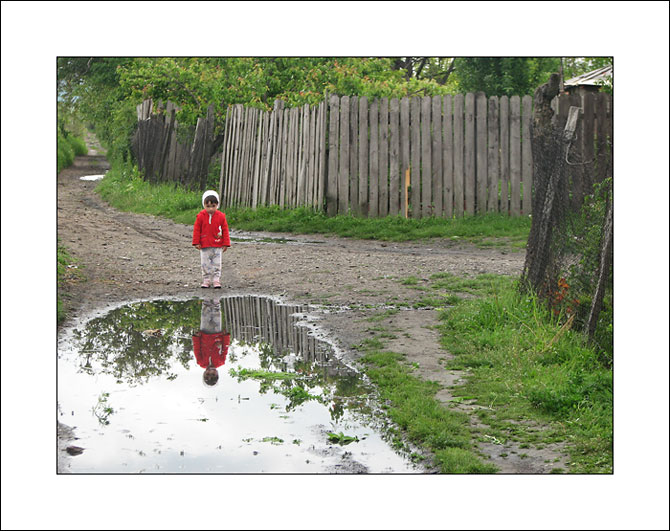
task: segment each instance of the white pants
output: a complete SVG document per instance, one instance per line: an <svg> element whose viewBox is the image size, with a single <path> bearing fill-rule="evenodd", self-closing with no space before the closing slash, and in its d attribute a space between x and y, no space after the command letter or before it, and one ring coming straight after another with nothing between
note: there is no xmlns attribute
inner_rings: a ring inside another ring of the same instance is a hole
<svg viewBox="0 0 670 531"><path fill-rule="evenodd" d="M207 298L202 301L200 330L205 333L212 334L222 332L221 309L220 303L218 299L207 299Z"/></svg>
<svg viewBox="0 0 670 531"><path fill-rule="evenodd" d="M221 271L222 248L218 247L208 247L200 249L201 259L201 266L203 279L218 280L220 279Z"/></svg>

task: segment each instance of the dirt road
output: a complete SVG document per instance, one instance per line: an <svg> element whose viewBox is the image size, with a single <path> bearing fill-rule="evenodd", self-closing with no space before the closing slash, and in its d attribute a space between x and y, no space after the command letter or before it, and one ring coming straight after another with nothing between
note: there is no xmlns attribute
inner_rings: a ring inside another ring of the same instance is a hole
<svg viewBox="0 0 670 531"><path fill-rule="evenodd" d="M231 230L232 246L223 256L222 295L254 294L277 296L286 302L349 307L347 312L321 312L321 326L344 349L356 355L352 347L371 335L369 317L388 304L409 308L425 294L399 282L411 276L426 280L434 273L449 272L460 275L487 273L519 275L523 266L524 253L457 245L445 240L397 243L353 240L336 237L283 235L274 233L246 233ZM70 280L61 294L68 317L63 327L93 311L124 301L170 296L196 297L201 295L199 254L191 245L192 227L152 216L121 212L110 207L94 192L97 182L81 180L81 176L104 173L108 166L106 159L94 149L85 157L77 157L74 165L62 171L58 178L58 238L77 260L83 278ZM382 324L394 328L397 338L387 344L387 348L407 355L409 361L418 364L418 375L451 386L466 375L445 370L439 359L450 357L439 345L435 310L407 310L394 315ZM529 457L515 460L514 446L481 445L503 472L546 472L558 464L545 465L544 461L557 455L549 447L541 451L523 450ZM447 403L451 397L446 387L437 396Z"/></svg>

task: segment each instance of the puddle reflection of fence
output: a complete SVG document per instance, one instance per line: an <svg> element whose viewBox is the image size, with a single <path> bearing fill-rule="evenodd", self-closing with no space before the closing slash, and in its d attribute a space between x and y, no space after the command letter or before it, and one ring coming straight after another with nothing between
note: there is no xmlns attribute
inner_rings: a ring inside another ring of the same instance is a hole
<svg viewBox="0 0 670 531"><path fill-rule="evenodd" d="M309 334L309 330L302 326L294 326L298 318L291 315L304 312L304 307L291 305L282 305L268 298L263 298L252 296L239 296L221 299L225 315L226 329L231 333L231 338L248 343L267 343L271 348L274 355L283 356L291 352L303 360L310 362L315 361L321 364L328 362L332 352L328 345Z"/></svg>

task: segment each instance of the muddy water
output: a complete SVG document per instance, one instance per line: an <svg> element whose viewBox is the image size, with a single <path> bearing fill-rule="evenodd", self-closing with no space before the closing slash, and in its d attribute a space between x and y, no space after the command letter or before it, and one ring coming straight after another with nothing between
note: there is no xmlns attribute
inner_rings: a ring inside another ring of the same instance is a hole
<svg viewBox="0 0 670 531"><path fill-rule="evenodd" d="M244 296L232 297L206 297L201 299L142 301L115 308L64 332L58 344L58 414L60 423L73 427L83 452L69 459L67 470L74 473L394 473L422 472L404 456L395 452L387 441L387 429L366 379L347 363L328 341L319 338L318 328L302 307L284 305L269 298Z"/></svg>

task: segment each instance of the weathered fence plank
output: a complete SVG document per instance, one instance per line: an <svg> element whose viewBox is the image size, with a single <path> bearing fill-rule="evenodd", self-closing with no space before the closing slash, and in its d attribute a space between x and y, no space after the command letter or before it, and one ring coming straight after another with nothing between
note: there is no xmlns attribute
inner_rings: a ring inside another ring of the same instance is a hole
<svg viewBox="0 0 670 531"><path fill-rule="evenodd" d="M582 180L584 196L592 193L595 173L594 150L595 111L594 94L590 93L586 93L583 98L582 133L583 140L582 145L583 180Z"/></svg>
<svg viewBox="0 0 670 531"><path fill-rule="evenodd" d="M511 190L510 211L513 216L520 216L520 192L521 170L521 153L520 100L519 96L512 96L510 99L510 168Z"/></svg>
<svg viewBox="0 0 670 531"><path fill-rule="evenodd" d="M580 119L578 121L573 140L568 151L568 160L577 162L574 164L570 163L568 173L570 180L570 203L573 210L577 210L582 203L584 195L584 165L582 164L583 158L583 109L582 98L580 94L574 93L570 95L571 106L580 107Z"/></svg>
<svg viewBox="0 0 670 531"><path fill-rule="evenodd" d="M487 99L485 93L478 93L475 97L476 121L475 125L476 133L476 186L475 195L476 213L481 214L486 213L488 172L487 163L487 110Z"/></svg>
<svg viewBox="0 0 670 531"><path fill-rule="evenodd" d="M319 190L317 194L317 201L316 208L320 209L325 207L324 202L326 191L326 129L327 125L326 121L328 110L327 103L324 101L319 104L319 118L322 120L319 128Z"/></svg>
<svg viewBox="0 0 670 531"><path fill-rule="evenodd" d="M456 217L462 217L464 213L464 204L465 200L464 193L465 169L464 164L464 97L461 93L454 96L453 123L453 132L454 154L453 170L454 188L454 213Z"/></svg>
<svg viewBox="0 0 670 531"><path fill-rule="evenodd" d="M434 208L432 214L438 217L442 216L443 208L443 194L442 155L442 96L432 96L432 103L431 117L432 127L432 144L431 179L432 183L433 199L432 203Z"/></svg>
<svg viewBox="0 0 670 531"><path fill-rule="evenodd" d="M510 173L509 160L509 100L507 96L501 96L499 104L500 106L500 212L507 215L510 209L509 200Z"/></svg>
<svg viewBox="0 0 670 531"><path fill-rule="evenodd" d="M354 96L350 98L350 109L349 132L350 145L349 156L349 202L351 213L358 216L360 215L360 208L358 200L359 192L358 163L359 138L358 133L358 112L359 106L358 101L358 97Z"/></svg>
<svg viewBox="0 0 670 531"><path fill-rule="evenodd" d="M307 196L306 187L307 177L308 145L309 121L309 107L306 103L299 112L300 118L300 140L298 144L299 151L298 180L296 202L296 206L300 206L305 204Z"/></svg>
<svg viewBox="0 0 670 531"><path fill-rule="evenodd" d="M421 219L421 142L420 117L421 107L419 98L412 98L410 102L410 119L411 137L410 141L411 161L411 172L410 177L411 181L411 218Z"/></svg>
<svg viewBox="0 0 670 531"><path fill-rule="evenodd" d="M313 134L312 142L310 147L311 151L311 162L312 160L311 174L310 195L308 205L316 211L318 203L319 173L320 156L319 152L320 132L320 104L313 106L311 110L311 120L310 127Z"/></svg>
<svg viewBox="0 0 670 531"><path fill-rule="evenodd" d="M450 94L443 97L443 121L442 129L443 133L442 144L442 152L443 184L444 188L443 197L443 216L449 219L453 217L454 198L453 195L453 167L454 163L453 159L454 155L453 140L453 120L452 98Z"/></svg>
<svg viewBox="0 0 670 531"><path fill-rule="evenodd" d="M521 178L522 182L522 192L521 215L530 215L532 211L532 176L533 172L531 144L530 140L531 136L532 110L532 97L526 94L522 100L522 174Z"/></svg>
<svg viewBox="0 0 670 531"><path fill-rule="evenodd" d="M498 98L494 96L489 99L488 106L488 150L487 154L488 182L487 212L499 212L498 196L499 192L499 151L498 136L499 128L498 105Z"/></svg>
<svg viewBox="0 0 670 531"><path fill-rule="evenodd" d="M408 212L404 210L406 205L408 205L408 188L405 183L406 173L410 166L410 132L409 109L409 98L405 97L400 100L400 147L401 153L400 174L401 200L402 212L405 217L408 217Z"/></svg>
<svg viewBox="0 0 670 531"><path fill-rule="evenodd" d="M379 213L379 217L384 217L388 215L389 188L388 185L388 154L389 150L388 139L388 98L381 98L379 110Z"/></svg>
<svg viewBox="0 0 670 531"><path fill-rule="evenodd" d="M359 127L358 131L359 141L359 162L358 166L359 170L359 195L358 199L360 216L368 216L368 170L369 156L368 133L368 118L369 114L368 105L368 101L366 97L361 97L359 101Z"/></svg>
<svg viewBox="0 0 670 531"><path fill-rule="evenodd" d="M338 214L344 215L348 214L349 204L349 132L350 109L349 108L349 97L343 96L340 101L340 141L339 164L338 189Z"/></svg>
<svg viewBox="0 0 670 531"><path fill-rule="evenodd" d="M328 159L328 166L327 179L326 194L327 216L333 216L337 214L337 180L339 169L339 98L335 95L331 95L330 100L328 146L329 146Z"/></svg>
<svg viewBox="0 0 670 531"><path fill-rule="evenodd" d="M379 130L378 101L375 100L370 103L369 110L370 141L369 160L369 216L374 218L379 216L379 142L378 138Z"/></svg>
<svg viewBox="0 0 670 531"><path fill-rule="evenodd" d="M465 212L470 215L475 215L475 184L476 180L475 153L476 146L475 127L475 98L474 94L468 93L465 97L465 137L464 141L465 159L464 169L465 187Z"/></svg>
<svg viewBox="0 0 670 531"><path fill-rule="evenodd" d="M257 109L256 116L256 137L254 171L254 182L251 206L255 209L258 207L261 183L261 165L263 132L262 123L264 113Z"/></svg>
<svg viewBox="0 0 670 531"><path fill-rule="evenodd" d="M290 108L281 108L279 111L280 129L279 133L280 147L280 155L277 161L275 184L275 188L276 204L283 208L286 202L288 184L289 162L289 144Z"/></svg>
<svg viewBox="0 0 670 531"><path fill-rule="evenodd" d="M396 216L400 213L400 149L399 101L396 97L389 101L389 129L390 133L389 166L389 215Z"/></svg>
<svg viewBox="0 0 670 531"><path fill-rule="evenodd" d="M424 96L421 101L421 217L429 217L432 213L432 157L431 153L432 149L432 141L430 132L431 116L431 96Z"/></svg>

